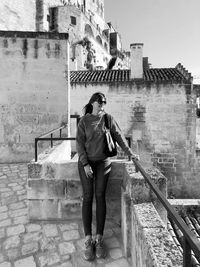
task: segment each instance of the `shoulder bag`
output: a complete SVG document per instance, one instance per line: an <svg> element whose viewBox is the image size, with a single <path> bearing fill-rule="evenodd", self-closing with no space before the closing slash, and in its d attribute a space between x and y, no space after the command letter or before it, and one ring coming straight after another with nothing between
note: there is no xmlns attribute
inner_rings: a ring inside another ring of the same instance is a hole
<svg viewBox="0 0 200 267"><path fill-rule="evenodd" d="M112 157L117 155L117 147L116 142L113 138L110 131L111 122L111 120L109 124L108 115L106 114L104 115L105 127L105 153L108 157Z"/></svg>

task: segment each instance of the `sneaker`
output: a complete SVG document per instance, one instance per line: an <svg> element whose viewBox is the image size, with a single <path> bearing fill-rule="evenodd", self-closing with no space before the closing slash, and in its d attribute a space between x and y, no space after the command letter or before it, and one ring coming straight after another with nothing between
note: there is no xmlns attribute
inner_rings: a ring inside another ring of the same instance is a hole
<svg viewBox="0 0 200 267"><path fill-rule="evenodd" d="M84 255L84 259L88 261L93 261L95 257L94 248L94 244L92 238L88 238L85 242L85 248Z"/></svg>
<svg viewBox="0 0 200 267"><path fill-rule="evenodd" d="M95 244L96 252L96 256L98 259L103 258L105 258L107 254L106 251L103 241L102 235L100 238L99 236L96 240Z"/></svg>

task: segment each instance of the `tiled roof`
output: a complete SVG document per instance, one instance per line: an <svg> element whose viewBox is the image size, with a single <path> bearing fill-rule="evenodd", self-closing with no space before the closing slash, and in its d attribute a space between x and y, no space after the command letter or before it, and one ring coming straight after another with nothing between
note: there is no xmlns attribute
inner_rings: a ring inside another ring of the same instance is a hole
<svg viewBox="0 0 200 267"><path fill-rule="evenodd" d="M196 235L197 239L200 240L200 214L196 212L189 212L189 214L185 212L180 212L180 214L183 220L186 224L191 232L195 235ZM184 239L183 234L176 224L171 220L172 219L168 220L167 226L168 230L172 237L180 252L183 253ZM192 250L192 266L196 267L200 267L200 263L197 259Z"/></svg>
<svg viewBox="0 0 200 267"><path fill-rule="evenodd" d="M128 69L124 70L107 70L85 71L71 71L70 74L71 83L87 83L85 82L92 83L100 83L115 82L119 82L130 81L130 71L131 70ZM145 70L144 73L144 81L174 81L178 82L185 81L190 81L176 68L151 68L153 69Z"/></svg>

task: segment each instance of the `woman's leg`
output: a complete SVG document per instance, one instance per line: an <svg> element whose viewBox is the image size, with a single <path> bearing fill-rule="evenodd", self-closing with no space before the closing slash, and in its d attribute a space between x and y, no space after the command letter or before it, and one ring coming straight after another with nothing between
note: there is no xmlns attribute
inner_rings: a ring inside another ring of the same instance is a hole
<svg viewBox="0 0 200 267"><path fill-rule="evenodd" d="M96 207L96 234L99 235L103 235L104 228L106 216L106 191L108 179L111 169L111 164L110 159L107 159L102 161L96 162L95 170L95 187Z"/></svg>
<svg viewBox="0 0 200 267"><path fill-rule="evenodd" d="M92 212L93 194L93 179L87 177L85 173L84 168L81 162L79 160L78 165L78 167L80 179L82 184L83 194L82 214L83 225L84 227L85 236L90 235L92 235Z"/></svg>

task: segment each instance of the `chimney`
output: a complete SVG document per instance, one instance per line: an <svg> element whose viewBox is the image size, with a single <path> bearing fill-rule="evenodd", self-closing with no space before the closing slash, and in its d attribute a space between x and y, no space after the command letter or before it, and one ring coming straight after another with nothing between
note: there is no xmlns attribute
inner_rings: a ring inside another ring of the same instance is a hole
<svg viewBox="0 0 200 267"><path fill-rule="evenodd" d="M142 79L143 77L143 43L135 43L130 45L131 53L131 71L130 78L133 79Z"/></svg>
<svg viewBox="0 0 200 267"><path fill-rule="evenodd" d="M149 69L148 57L143 57L143 69L144 71Z"/></svg>

